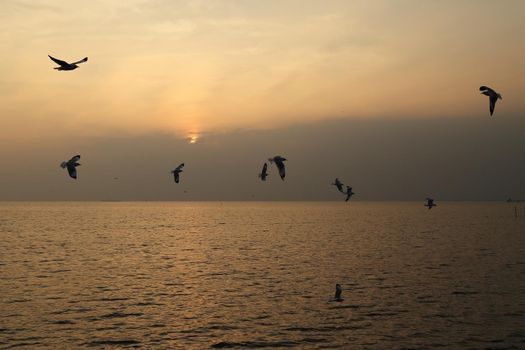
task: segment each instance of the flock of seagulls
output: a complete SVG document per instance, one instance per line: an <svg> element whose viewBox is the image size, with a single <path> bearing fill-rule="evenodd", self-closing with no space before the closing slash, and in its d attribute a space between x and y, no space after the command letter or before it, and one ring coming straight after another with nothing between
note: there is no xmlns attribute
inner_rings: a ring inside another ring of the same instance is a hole
<svg viewBox="0 0 525 350"><path fill-rule="evenodd" d="M483 95L489 96L489 107L490 117L494 113L496 102L502 98L501 94L488 86L482 85L479 89ZM60 71L70 71L79 67L77 65L88 61L88 56L78 61L71 63L55 58L50 55L47 56L54 62L60 66L53 68ZM77 172L76 167L82 165L78 163L81 155L76 155L66 162L67 161L62 162L60 166L67 169L69 176L74 179L77 179ZM287 159L279 155L278 155L268 159L271 164L275 163L279 173L280 178L284 181L286 173L284 163ZM346 186L346 191L343 187L344 185L337 177L332 185L336 186L337 190L346 196L345 201L349 201L351 197L355 194L350 186ZM180 179L180 173L183 171L184 163L182 163L170 172L174 175L174 179L175 183L179 183ZM268 175L268 164L264 162L261 172L258 176L262 181L266 181ZM429 210L436 206L434 199L426 198L427 203L425 205ZM340 285L337 285L336 299L339 291L339 297L341 292Z"/></svg>
<svg viewBox="0 0 525 350"><path fill-rule="evenodd" d="M355 194L352 190L352 187L348 186L346 186L346 190L347 191L343 190L343 183L337 178L335 178L334 183L332 183L338 190L340 192L346 195L346 197L345 201L347 201Z"/></svg>
<svg viewBox="0 0 525 350"><path fill-rule="evenodd" d="M489 87L484 85L479 88L480 93L489 97L489 107L490 117L494 113L496 102L502 98L501 94ZM58 59L48 55L52 61L60 66L53 68L60 71L69 71L78 68L78 64L80 64L88 61L88 56L78 61L71 63ZM67 169L69 176L74 179L77 179L77 167L81 165L78 161L80 160L80 155L76 155L67 161L63 161L60 166ZM271 164L275 163L279 173L280 178L284 181L286 173L284 163L287 159L279 155L267 159ZM346 202L355 194L352 190L352 187L346 185L346 191L344 188L345 185L336 177L333 183L337 190L346 196ZM184 163L182 163L170 172L173 174L175 183L179 183L180 179L180 173L183 172ZM262 168L261 172L258 176L262 181L266 181L268 175L268 164L265 162ZM342 294L342 288L340 284L336 284L336 288L334 300L338 302L343 301ZM426 198L427 203L425 205L429 210L436 206L433 198Z"/></svg>

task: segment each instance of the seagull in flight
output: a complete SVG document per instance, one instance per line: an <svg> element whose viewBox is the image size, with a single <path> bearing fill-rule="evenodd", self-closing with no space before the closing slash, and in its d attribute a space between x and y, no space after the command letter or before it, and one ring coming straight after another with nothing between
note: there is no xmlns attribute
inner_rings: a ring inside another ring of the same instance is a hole
<svg viewBox="0 0 525 350"><path fill-rule="evenodd" d="M502 96L494 90L486 86L481 86L479 89L483 95L489 96L489 100L490 114L492 117L495 107L495 105L498 99L502 99Z"/></svg>
<svg viewBox="0 0 525 350"><path fill-rule="evenodd" d="M334 300L340 302L344 300L341 296L342 292L342 288L340 284L336 284L336 288Z"/></svg>
<svg viewBox="0 0 525 350"><path fill-rule="evenodd" d="M275 163L279 171L279 174L282 180L284 181L285 175L285 166L283 162L287 160L281 156L274 156L273 158L269 158L270 163Z"/></svg>
<svg viewBox="0 0 525 350"><path fill-rule="evenodd" d="M81 155L77 155L73 157L68 161L63 161L60 166L63 168L67 168L70 177L74 179L77 179L77 174L76 167L82 165L78 163L80 156Z"/></svg>
<svg viewBox="0 0 525 350"><path fill-rule="evenodd" d="M261 173L259 175L259 179L260 177L262 181L266 181L266 177L268 176L267 169L267 163L265 162L262 169Z"/></svg>
<svg viewBox="0 0 525 350"><path fill-rule="evenodd" d="M70 63L68 63L62 60L57 59L49 55L48 56L49 58L57 64L60 66L58 67L53 68L60 71L66 71L73 70L77 68L78 68L77 64L83 63L88 61L88 57L83 58L83 59L76 62Z"/></svg>
<svg viewBox="0 0 525 350"><path fill-rule="evenodd" d="M348 186L346 186L347 188L346 193L344 192L347 196L345 200L346 201L347 201L355 194L352 190L352 187Z"/></svg>
<svg viewBox="0 0 525 350"><path fill-rule="evenodd" d="M425 204L426 208L427 206L429 210L433 208L431 207L437 206L437 204L434 204L434 199L430 198L427 197L426 200L427 200L427 204Z"/></svg>
<svg viewBox="0 0 525 350"><path fill-rule="evenodd" d="M182 168L183 168L185 164L183 163L182 163L172 171L170 172L174 174L174 179L175 183L179 183L179 174L183 171Z"/></svg>
<svg viewBox="0 0 525 350"><path fill-rule="evenodd" d="M332 185L336 186L338 190L342 193L346 193L343 190L343 182L342 184L338 178L335 178L334 184L333 182Z"/></svg>

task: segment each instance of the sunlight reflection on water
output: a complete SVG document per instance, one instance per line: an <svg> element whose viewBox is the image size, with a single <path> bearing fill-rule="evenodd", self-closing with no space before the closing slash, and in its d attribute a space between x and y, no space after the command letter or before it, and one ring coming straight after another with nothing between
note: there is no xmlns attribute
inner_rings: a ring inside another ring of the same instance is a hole
<svg viewBox="0 0 525 350"><path fill-rule="evenodd" d="M0 347L43 348L151 348L190 349L213 348L349 348L364 349L525 347L525 218L514 219L512 208L502 203L439 203L439 207L429 211L419 203L197 203L0 203ZM336 283L342 284L344 302L331 302Z"/></svg>

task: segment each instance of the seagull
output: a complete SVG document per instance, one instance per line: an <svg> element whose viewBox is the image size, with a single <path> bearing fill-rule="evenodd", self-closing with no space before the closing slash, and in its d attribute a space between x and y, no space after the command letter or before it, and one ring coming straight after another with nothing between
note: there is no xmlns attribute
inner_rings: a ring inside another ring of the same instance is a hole
<svg viewBox="0 0 525 350"><path fill-rule="evenodd" d="M426 200L427 200L427 204L424 205L430 210L433 207L438 205L436 204L434 204L434 199L430 198L427 197Z"/></svg>
<svg viewBox="0 0 525 350"><path fill-rule="evenodd" d="M352 187L348 186L346 186L347 188L346 193L344 192L347 196L345 200L346 201L348 201L352 196L353 195L356 193L352 192Z"/></svg>
<svg viewBox="0 0 525 350"><path fill-rule="evenodd" d="M342 292L342 288L340 284L336 284L336 288L334 300L340 302L344 300L341 296Z"/></svg>
<svg viewBox="0 0 525 350"><path fill-rule="evenodd" d="M269 158L270 163L275 163L279 171L279 174L282 180L284 181L285 175L285 166L283 162L287 160L281 156L274 156L273 158Z"/></svg>
<svg viewBox="0 0 525 350"><path fill-rule="evenodd" d="M82 165L78 163L79 158L80 160L80 155L77 155L73 157L68 161L63 161L60 166L63 168L67 168L70 177L74 179L77 179L77 174L76 167Z"/></svg>
<svg viewBox="0 0 525 350"><path fill-rule="evenodd" d="M179 174L183 171L182 168L184 167L184 163L182 163L172 171L170 172L174 174L174 179L175 183L179 183Z"/></svg>
<svg viewBox="0 0 525 350"><path fill-rule="evenodd" d="M336 186L339 191L343 193L346 193L343 190L343 183L340 182L338 178L335 178L334 184L333 182L332 185Z"/></svg>
<svg viewBox="0 0 525 350"><path fill-rule="evenodd" d="M502 96L498 93L492 89L486 86L482 86L478 89L483 92L481 94L488 96L489 96L490 110L490 114L492 117L495 107L495 105L498 99L502 99Z"/></svg>
<svg viewBox="0 0 525 350"><path fill-rule="evenodd" d="M53 68L60 71L65 70L63 71L73 70L77 68L78 68L77 64L83 63L88 61L88 57L86 57L79 61L71 63L68 63L64 61L55 58L49 55L48 56L49 58L60 66L60 67Z"/></svg>
<svg viewBox="0 0 525 350"><path fill-rule="evenodd" d="M263 166L262 171L258 176L259 176L259 179L260 177L262 181L266 181L266 177L268 176L267 169L267 163L265 162Z"/></svg>

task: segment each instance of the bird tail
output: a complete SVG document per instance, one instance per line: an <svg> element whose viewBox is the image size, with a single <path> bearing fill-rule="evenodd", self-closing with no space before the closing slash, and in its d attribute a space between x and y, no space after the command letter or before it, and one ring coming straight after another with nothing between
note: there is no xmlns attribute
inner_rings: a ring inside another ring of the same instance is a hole
<svg viewBox="0 0 525 350"><path fill-rule="evenodd" d="M60 165L61 168L66 168L67 164L64 160Z"/></svg>

